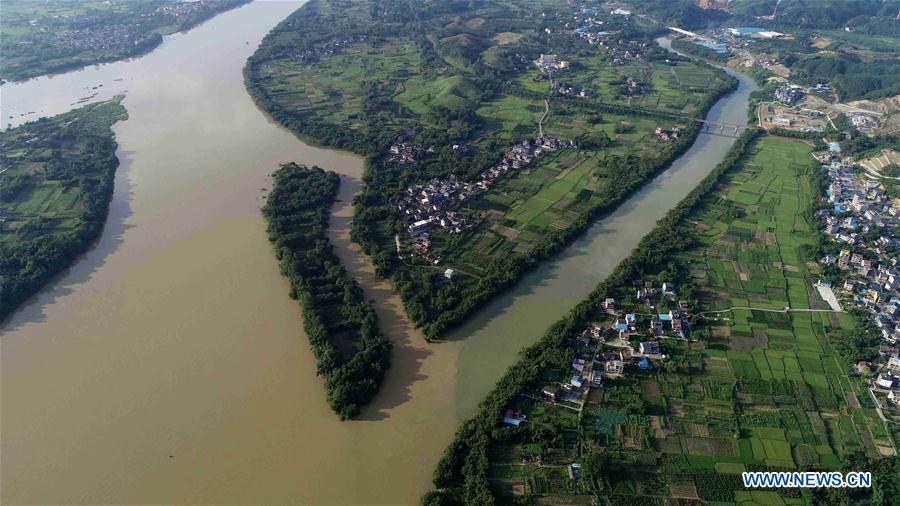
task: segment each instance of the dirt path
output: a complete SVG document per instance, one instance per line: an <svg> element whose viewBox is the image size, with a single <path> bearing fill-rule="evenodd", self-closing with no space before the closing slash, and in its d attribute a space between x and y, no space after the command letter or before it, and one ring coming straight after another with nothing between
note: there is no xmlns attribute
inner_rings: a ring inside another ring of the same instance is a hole
<svg viewBox="0 0 900 506"><path fill-rule="evenodd" d="M540 119L538 123L539 131L539 138L543 138L544 137L542 128L542 124L549 112L549 102L545 98L544 102L545 106L545 110L544 113Z"/></svg>
<svg viewBox="0 0 900 506"><path fill-rule="evenodd" d="M823 312L844 313L844 310L824 309L795 309L788 307L781 309L758 308L742 306L734 306L727 309L706 311L698 313L700 317L705 317L706 314L720 314L730 312L736 310L747 310L767 312L778 313L803 312Z"/></svg>

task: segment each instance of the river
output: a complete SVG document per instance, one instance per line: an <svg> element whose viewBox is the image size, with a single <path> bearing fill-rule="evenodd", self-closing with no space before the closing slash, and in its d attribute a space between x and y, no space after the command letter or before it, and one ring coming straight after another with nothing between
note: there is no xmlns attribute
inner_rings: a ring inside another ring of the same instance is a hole
<svg viewBox="0 0 900 506"><path fill-rule="evenodd" d="M129 119L114 126L121 160L109 220L100 241L70 269L0 327L0 370L2 470L0 501L5 504L269 503L366 504L413 504L429 486L431 471L462 416L466 417L523 346L532 342L623 258L661 215L707 173L730 145L731 138L705 136L670 169L546 266L528 276L514 291L490 304L447 342L429 346L406 322L399 302L386 284L375 279L370 264L347 239L351 198L361 183L362 161L353 155L309 146L273 123L254 106L243 86L241 68L266 32L300 5L296 2L258 2L224 13L188 32L167 37L161 46L144 57L1 86L3 122L12 124L66 111L81 98L96 93L95 101L125 91ZM287 160L339 171L343 185L331 222L337 252L374 300L383 326L396 345L393 363L382 390L360 420L341 423L327 406L303 330L300 311L276 265L259 211L273 170ZM745 118L748 82L717 106L712 116L741 123Z"/></svg>

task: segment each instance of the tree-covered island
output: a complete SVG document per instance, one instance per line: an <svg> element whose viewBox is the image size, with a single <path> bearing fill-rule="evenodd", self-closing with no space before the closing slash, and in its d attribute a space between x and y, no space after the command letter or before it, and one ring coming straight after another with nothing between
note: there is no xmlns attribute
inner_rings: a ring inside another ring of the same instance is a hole
<svg viewBox="0 0 900 506"><path fill-rule="evenodd" d="M317 373L323 376L329 404L342 419L352 418L376 393L390 364L391 344L380 332L374 310L355 281L346 273L326 236L330 209L336 197L341 178L333 172L326 172L317 167L308 168L294 164L285 164L274 175L274 187L262 212L268 221L268 232L283 274L291 281L291 297L299 300L303 311L304 327L317 363Z"/></svg>

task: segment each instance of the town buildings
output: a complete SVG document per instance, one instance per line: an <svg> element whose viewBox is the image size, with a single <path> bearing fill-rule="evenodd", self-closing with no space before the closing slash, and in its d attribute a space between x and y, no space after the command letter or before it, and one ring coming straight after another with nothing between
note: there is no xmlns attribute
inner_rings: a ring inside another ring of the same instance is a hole
<svg viewBox="0 0 900 506"><path fill-rule="evenodd" d="M883 342L880 364L868 364L863 368L857 366L857 372L869 375L873 394L879 392L887 399L900 399L900 363L896 346L900 338L900 267L898 261L900 242L897 232L900 221L900 207L886 195L884 189L878 181L856 171L853 157L842 156L832 151L813 155L822 163L821 170L827 172L828 185L826 191L827 206L818 213L825 232L839 250L826 255L820 260L823 265L838 270L843 281L836 289L847 306L854 306L864 310Z"/></svg>

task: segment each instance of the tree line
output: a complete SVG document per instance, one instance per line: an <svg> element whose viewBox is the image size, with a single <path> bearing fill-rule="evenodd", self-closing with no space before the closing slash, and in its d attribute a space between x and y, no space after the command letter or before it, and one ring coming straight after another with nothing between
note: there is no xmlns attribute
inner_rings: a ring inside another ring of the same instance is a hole
<svg viewBox="0 0 900 506"><path fill-rule="evenodd" d="M869 62L863 61L859 56L849 53L842 53L834 57L821 55L804 58L788 55L783 61L791 70L792 79L802 84L813 85L826 81L832 83L840 100L844 101L858 99L875 99L887 97L900 93L900 84L895 77L900 74L900 59L885 59Z"/></svg>

